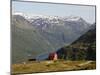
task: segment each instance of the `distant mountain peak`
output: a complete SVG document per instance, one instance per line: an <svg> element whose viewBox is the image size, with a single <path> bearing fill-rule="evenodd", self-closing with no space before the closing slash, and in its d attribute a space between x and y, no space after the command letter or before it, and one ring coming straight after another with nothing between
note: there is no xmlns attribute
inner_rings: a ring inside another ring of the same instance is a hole
<svg viewBox="0 0 100 75"><path fill-rule="evenodd" d="M69 16L64 18L66 19L64 20L69 21L77 21L81 19L81 17L77 16Z"/></svg>
<svg viewBox="0 0 100 75"><path fill-rule="evenodd" d="M31 17L29 15L22 12L15 12L11 14L14 15L19 15L25 17L23 18L29 19Z"/></svg>
<svg viewBox="0 0 100 75"><path fill-rule="evenodd" d="M51 20L54 19L61 19L65 21L77 21L82 20L82 18L78 16L64 16L66 17L62 16L64 17L57 16L53 16L45 15L35 14L31 13L31 14L19 12L14 12L13 15L20 15L24 17L29 20L33 19L36 18L34 19L42 18L47 19L47 18Z"/></svg>

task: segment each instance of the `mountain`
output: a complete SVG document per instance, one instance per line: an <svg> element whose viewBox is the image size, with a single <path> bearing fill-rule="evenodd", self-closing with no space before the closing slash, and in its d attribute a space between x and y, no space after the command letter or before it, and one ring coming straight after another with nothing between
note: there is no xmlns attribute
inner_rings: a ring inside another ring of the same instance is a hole
<svg viewBox="0 0 100 75"><path fill-rule="evenodd" d="M14 15L12 18L12 23L11 28L12 36L11 34L12 38L12 62L14 63L21 62L26 60L30 57L34 57L41 53L47 52L51 50L53 50L53 46L51 46L47 40L37 31L39 30L37 30L23 17L18 15Z"/></svg>
<svg viewBox="0 0 100 75"><path fill-rule="evenodd" d="M59 59L60 58L61 59L76 60L96 60L96 26L97 25L93 24L88 31L78 38L78 39L68 46L63 47L61 48L57 51Z"/></svg>
<svg viewBox="0 0 100 75"><path fill-rule="evenodd" d="M57 49L65 45L65 44L69 44L75 40L81 35L85 33L89 28L91 24L88 23L80 17L71 17L73 16L69 17L65 17L53 16L33 16L33 19L32 17L29 19L27 19L31 22L32 26L33 26L41 32L41 33L45 38L45 39L49 40L49 41L55 48L56 49Z"/></svg>
<svg viewBox="0 0 100 75"><path fill-rule="evenodd" d="M86 21L79 17L66 17L50 16L37 15L31 16L27 15L23 13L14 13L12 16L11 32L12 40L12 63L17 63L25 61L30 58L36 58L38 56L55 51L60 48L64 46L64 45L68 45L74 41L82 35L87 31L88 31L91 25L92 24L87 23Z"/></svg>

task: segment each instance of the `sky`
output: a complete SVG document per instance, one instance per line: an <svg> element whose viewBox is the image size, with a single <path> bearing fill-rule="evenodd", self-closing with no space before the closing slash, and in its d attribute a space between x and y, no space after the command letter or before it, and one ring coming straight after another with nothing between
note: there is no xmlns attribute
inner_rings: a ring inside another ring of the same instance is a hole
<svg viewBox="0 0 100 75"><path fill-rule="evenodd" d="M90 23L94 23L95 21L95 6L90 6L80 5L76 5L62 4L47 3L43 3L31 2L25 2L17 1L13 1L12 4L12 11L15 12L19 12L33 14L45 15L52 16L62 16L60 17L67 16L77 16L81 17L85 20Z"/></svg>

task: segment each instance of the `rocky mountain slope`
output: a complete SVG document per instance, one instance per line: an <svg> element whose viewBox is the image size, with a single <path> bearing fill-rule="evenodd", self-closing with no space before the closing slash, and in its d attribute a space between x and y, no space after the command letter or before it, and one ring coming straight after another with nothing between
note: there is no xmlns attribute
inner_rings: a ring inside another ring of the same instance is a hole
<svg viewBox="0 0 100 75"><path fill-rule="evenodd" d="M16 13L18 14L13 14L12 17L11 34L12 32L12 62L15 63L24 61L31 57L33 58L39 55L47 53L54 51L55 51L60 48L71 43L81 36L82 35L87 31L88 31L90 26L92 25L86 22L86 21L79 17L66 17L50 16L43 16L37 15L39 16L33 16L29 17L22 14L20 14Z"/></svg>

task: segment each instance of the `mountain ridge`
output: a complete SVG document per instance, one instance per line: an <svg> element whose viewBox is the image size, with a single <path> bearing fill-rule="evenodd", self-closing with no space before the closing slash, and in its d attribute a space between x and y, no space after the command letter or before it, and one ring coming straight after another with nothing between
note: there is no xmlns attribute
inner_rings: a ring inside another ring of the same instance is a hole
<svg viewBox="0 0 100 75"><path fill-rule="evenodd" d="M60 59L76 60L96 60L96 24L94 23L86 33L85 33L81 36L75 41L69 45L67 46L65 46L59 49L57 52Z"/></svg>
<svg viewBox="0 0 100 75"><path fill-rule="evenodd" d="M41 18L39 19L36 18L36 20L32 22L29 21L24 17L20 15L16 14L17 15L12 15L12 23L11 27L12 31L11 30L12 36L12 62L15 63L22 62L30 58L30 57L34 57L33 58L37 56L42 54L47 53L54 51L55 51L60 48L64 46L66 43L67 45L71 43L87 31L88 31L88 29L90 25L90 23L88 26L88 23L71 21L70 22L68 21L63 21L58 19L56 20L60 22L58 23L54 23L56 22L55 18L54 21L48 23L48 20L46 19ZM41 25L38 25L39 24Z"/></svg>

